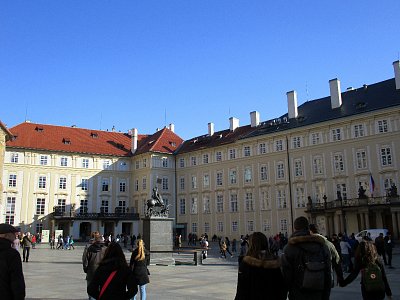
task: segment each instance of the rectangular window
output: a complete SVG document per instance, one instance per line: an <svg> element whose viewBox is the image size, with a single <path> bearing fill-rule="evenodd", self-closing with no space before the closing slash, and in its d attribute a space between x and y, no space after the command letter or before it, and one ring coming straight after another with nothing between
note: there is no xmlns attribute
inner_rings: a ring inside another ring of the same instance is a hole
<svg viewBox="0 0 400 300"><path fill-rule="evenodd" d="M230 172L230 176L229 174L230 179L230 183L232 184L236 184L237 180L237 171L235 169L231 169Z"/></svg>
<svg viewBox="0 0 400 300"><path fill-rule="evenodd" d="M139 161L135 161L135 169L139 169L140 167L140 162ZM158 164L156 164L159 168L159 158L154 158L157 160Z"/></svg>
<svg viewBox="0 0 400 300"><path fill-rule="evenodd" d="M311 144L313 145L317 145L321 143L321 138L320 133L312 133L311 136Z"/></svg>
<svg viewBox="0 0 400 300"><path fill-rule="evenodd" d="M124 171L128 170L128 163L125 161L120 161L118 164L118 169Z"/></svg>
<svg viewBox="0 0 400 300"><path fill-rule="evenodd" d="M139 189L139 181L137 178L135 181L135 191L138 191Z"/></svg>
<svg viewBox="0 0 400 300"><path fill-rule="evenodd" d="M238 199L237 194L231 194L230 197L230 211L233 212L238 212Z"/></svg>
<svg viewBox="0 0 400 300"><path fill-rule="evenodd" d="M283 189L279 189L278 191L277 189L277 200L278 208L280 209L287 208L286 197L285 191Z"/></svg>
<svg viewBox="0 0 400 300"><path fill-rule="evenodd" d="M65 177L60 177L59 180L59 189L64 189L65 191L67 183L67 178Z"/></svg>
<svg viewBox="0 0 400 300"><path fill-rule="evenodd" d="M12 153L11 156L11 163L18 163L19 159L19 154L17 153Z"/></svg>
<svg viewBox="0 0 400 300"><path fill-rule="evenodd" d="M59 212L65 213L66 209L66 199L58 199L58 204Z"/></svg>
<svg viewBox="0 0 400 300"><path fill-rule="evenodd" d="M388 166L392 164L391 152L391 148L389 147L382 147L381 150L381 162L382 166Z"/></svg>
<svg viewBox="0 0 400 300"><path fill-rule="evenodd" d="M260 180L263 181L267 181L268 179L268 171L267 166L263 165L260 168Z"/></svg>
<svg viewBox="0 0 400 300"><path fill-rule="evenodd" d="M247 232L254 232L254 221L252 220L248 220L247 223Z"/></svg>
<svg viewBox="0 0 400 300"><path fill-rule="evenodd" d="M81 181L81 190L83 191L87 191L88 189L88 179L84 178L82 178Z"/></svg>
<svg viewBox="0 0 400 300"><path fill-rule="evenodd" d="M185 178L184 177L180 177L180 190L184 190L185 188Z"/></svg>
<svg viewBox="0 0 400 300"><path fill-rule="evenodd" d="M107 200L102 200L101 202L100 213L108 213L109 211L109 201Z"/></svg>
<svg viewBox="0 0 400 300"><path fill-rule="evenodd" d="M313 170L315 175L319 175L323 174L323 167L322 158L320 157L314 157L313 160Z"/></svg>
<svg viewBox="0 0 400 300"><path fill-rule="evenodd" d="M285 177L284 166L283 162L278 162L277 165L277 179L284 179Z"/></svg>
<svg viewBox="0 0 400 300"><path fill-rule="evenodd" d="M196 166L197 164L197 160L195 156L192 156L191 159L191 166Z"/></svg>
<svg viewBox="0 0 400 300"><path fill-rule="evenodd" d="M223 211L223 195L217 195L217 201L216 205L217 205L216 209L218 213L222 213Z"/></svg>
<svg viewBox="0 0 400 300"><path fill-rule="evenodd" d="M217 162L222 161L222 152L221 151L217 151L216 154L216 160Z"/></svg>
<svg viewBox="0 0 400 300"><path fill-rule="evenodd" d="M209 162L209 155L207 154L203 154L203 164L208 164Z"/></svg>
<svg viewBox="0 0 400 300"><path fill-rule="evenodd" d="M280 222L280 231L283 232L287 232L288 228L288 224L287 219L281 219Z"/></svg>
<svg viewBox="0 0 400 300"><path fill-rule="evenodd" d="M83 214L88 212L88 200L86 199L82 199L81 201L80 199L80 204L79 213Z"/></svg>
<svg viewBox="0 0 400 300"><path fill-rule="evenodd" d="M276 152L283 151L283 140L279 140L275 141L275 148Z"/></svg>
<svg viewBox="0 0 400 300"><path fill-rule="evenodd" d="M203 179L203 186L204 188L208 188L210 184L210 181L209 174L204 174Z"/></svg>
<svg viewBox="0 0 400 300"><path fill-rule="evenodd" d="M263 220L263 226L262 224L263 228L263 231L266 232L270 230L271 228L270 221L268 220Z"/></svg>
<svg viewBox="0 0 400 300"><path fill-rule="evenodd" d="M41 235L43 228L43 224L39 223L37 223L35 227L36 229L36 233L40 233Z"/></svg>
<svg viewBox="0 0 400 300"><path fill-rule="evenodd" d="M266 154L267 152L266 148L266 144L264 143L260 143L259 146L259 154Z"/></svg>
<svg viewBox="0 0 400 300"><path fill-rule="evenodd" d="M224 223L222 221L218 221L217 224L217 231L219 232L223 232L224 230Z"/></svg>
<svg viewBox="0 0 400 300"><path fill-rule="evenodd" d="M17 183L17 175L15 174L10 174L9 176L8 187L16 187Z"/></svg>
<svg viewBox="0 0 400 300"><path fill-rule="evenodd" d="M210 212L211 214L211 209L210 200L209 196L204 196L203 199L203 213L209 214Z"/></svg>
<svg viewBox="0 0 400 300"><path fill-rule="evenodd" d="M337 199L347 200L347 188L345 183L340 183L342 184L337 184Z"/></svg>
<svg viewBox="0 0 400 300"><path fill-rule="evenodd" d="M367 167L367 158L366 151L364 150L358 150L356 153L356 157L357 169L366 169Z"/></svg>
<svg viewBox="0 0 400 300"><path fill-rule="evenodd" d="M146 190L147 188L147 179L148 178L144 177L142 179L142 190Z"/></svg>
<svg viewBox="0 0 400 300"><path fill-rule="evenodd" d="M197 178L196 176L192 176L191 179L192 189L197 189Z"/></svg>
<svg viewBox="0 0 400 300"><path fill-rule="evenodd" d="M103 178L102 181L102 191L104 192L109 191L109 180L107 178Z"/></svg>
<svg viewBox="0 0 400 300"><path fill-rule="evenodd" d="M361 124L357 124L359 125L354 125L354 136L355 138L362 137L365 135L364 132L364 126Z"/></svg>
<svg viewBox="0 0 400 300"><path fill-rule="evenodd" d="M46 176L39 176L38 188L39 187L41 189L45 189L46 187Z"/></svg>
<svg viewBox="0 0 400 300"><path fill-rule="evenodd" d="M60 166L64 166L64 167L68 166L68 158L66 157L61 157L60 160Z"/></svg>
<svg viewBox="0 0 400 300"><path fill-rule="evenodd" d="M111 164L110 160L103 160L103 169L106 170L110 168L110 164Z"/></svg>
<svg viewBox="0 0 400 300"><path fill-rule="evenodd" d="M182 215L186 214L186 202L185 198L181 198L179 203L181 204L179 205L180 211L180 215Z"/></svg>
<svg viewBox="0 0 400 300"><path fill-rule="evenodd" d="M270 205L269 192L265 190L260 192L260 206L261 210L266 210L270 209Z"/></svg>
<svg viewBox="0 0 400 300"><path fill-rule="evenodd" d="M232 231L233 232L237 232L238 230L238 222L236 221L232 221L231 225Z"/></svg>
<svg viewBox="0 0 400 300"><path fill-rule="evenodd" d="M335 128L337 129L332 129L332 141L338 141L342 140L341 131L341 129L339 128Z"/></svg>
<svg viewBox="0 0 400 300"><path fill-rule="evenodd" d="M164 190L168 190L169 188L169 184L168 179L167 177L163 177L162 180L162 189Z"/></svg>
<svg viewBox="0 0 400 300"><path fill-rule="evenodd" d="M380 133L384 133L388 132L388 121L386 120L380 120L376 123L378 123L378 132Z"/></svg>
<svg viewBox="0 0 400 300"><path fill-rule="evenodd" d="M229 149L229 159L235 159L236 157L236 149Z"/></svg>
<svg viewBox="0 0 400 300"><path fill-rule="evenodd" d="M343 155L339 153L334 155L334 167L336 172L343 172L344 170L344 168Z"/></svg>
<svg viewBox="0 0 400 300"><path fill-rule="evenodd" d="M179 161L179 166L180 168L184 168L185 166L185 159L184 158L180 158Z"/></svg>
<svg viewBox="0 0 400 300"><path fill-rule="evenodd" d="M197 223L192 223L192 233L197 233Z"/></svg>
<svg viewBox="0 0 400 300"><path fill-rule="evenodd" d="M89 159L85 158L83 158L82 161L82 168L89 168Z"/></svg>
<svg viewBox="0 0 400 300"><path fill-rule="evenodd" d="M168 164L169 166L168 162L168 158L167 157L163 157L162 160L162 167L164 168L168 168Z"/></svg>
<svg viewBox="0 0 400 300"><path fill-rule="evenodd" d="M245 196L245 205L246 211L254 211L254 202L252 193L246 193Z"/></svg>
<svg viewBox="0 0 400 300"><path fill-rule="evenodd" d="M223 173L221 172L217 172L216 175L216 185L218 186L222 186L223 184Z"/></svg>
<svg viewBox="0 0 400 300"><path fill-rule="evenodd" d="M210 224L207 222L205 222L204 225L204 231L205 233L210 232Z"/></svg>
<svg viewBox="0 0 400 300"><path fill-rule="evenodd" d="M46 155L41 155L40 158L40 165L47 165L48 163L48 156Z"/></svg>
<svg viewBox="0 0 400 300"><path fill-rule="evenodd" d="M148 159L144 158L142 164L143 162L143 168L146 168L147 166L147 160Z"/></svg>
<svg viewBox="0 0 400 300"><path fill-rule="evenodd" d="M191 214L197 214L198 212L198 208L197 197L192 197L191 200Z"/></svg>
<svg viewBox="0 0 400 300"><path fill-rule="evenodd" d="M119 200L118 202L118 206L116 208L116 212L119 213L125 213L126 211L126 201L124 200Z"/></svg>
<svg viewBox="0 0 400 300"><path fill-rule="evenodd" d="M292 140L292 148L300 148L301 146L301 137L293 137Z"/></svg>
<svg viewBox="0 0 400 300"><path fill-rule="evenodd" d="M7 197L7 201L5 214L5 223L13 225L15 221L15 211L16 197Z"/></svg>
<svg viewBox="0 0 400 300"><path fill-rule="evenodd" d="M246 167L244 171L244 175L245 183L249 183L252 182L252 168L250 167Z"/></svg>
<svg viewBox="0 0 400 300"><path fill-rule="evenodd" d="M244 149L244 157L248 157L251 156L251 150L250 146L245 146Z"/></svg>
<svg viewBox="0 0 400 300"><path fill-rule="evenodd" d="M119 192L123 192L122 193L126 192L126 182L125 180L121 180L119 183Z"/></svg>
<svg viewBox="0 0 400 300"><path fill-rule="evenodd" d="M306 203L305 199L304 188L302 187L296 187L296 191L295 189L296 195L295 194L296 200L296 208L302 208L306 207Z"/></svg>
<svg viewBox="0 0 400 300"><path fill-rule="evenodd" d="M45 199L43 198L37 198L36 205L36 215L44 215L45 213Z"/></svg>
<svg viewBox="0 0 400 300"><path fill-rule="evenodd" d="M295 168L294 172L296 177L303 176L302 164L302 160L300 159L295 159L294 162L294 170Z"/></svg>

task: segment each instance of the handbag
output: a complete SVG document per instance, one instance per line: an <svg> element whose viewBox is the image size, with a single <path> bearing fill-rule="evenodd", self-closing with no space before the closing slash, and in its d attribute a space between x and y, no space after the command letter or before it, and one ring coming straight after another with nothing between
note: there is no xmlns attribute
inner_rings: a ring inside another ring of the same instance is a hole
<svg viewBox="0 0 400 300"><path fill-rule="evenodd" d="M99 295L99 300L103 294L108 286L110 282L111 282L117 271L116 270L112 272L111 273L102 287Z"/></svg>

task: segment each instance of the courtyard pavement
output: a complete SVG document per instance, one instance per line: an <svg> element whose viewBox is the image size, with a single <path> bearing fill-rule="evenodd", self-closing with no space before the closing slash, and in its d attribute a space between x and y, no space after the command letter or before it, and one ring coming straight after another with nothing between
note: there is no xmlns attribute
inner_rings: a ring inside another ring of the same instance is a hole
<svg viewBox="0 0 400 300"><path fill-rule="evenodd" d="M237 257L223 259L218 256L218 245L211 243L212 248L207 259L203 261L203 265L196 266L186 264L171 266L149 265L151 283L147 285L148 299L159 300L157 299L170 300L185 299L189 300L222 299L234 299L236 291L237 273ZM85 274L82 269L81 261L84 245L76 245L75 250L51 250L47 244L37 245L36 249L31 249L31 255L28 263L23 263L23 268L26 284L26 299L66 299L70 300L87 299ZM393 299L400 299L400 249L394 248L393 265L397 269L387 269L387 275L393 294ZM359 277L350 285L344 288L337 287L333 288L330 299L337 300L352 300L361 299ZM189 263L193 258L193 254L174 254L174 260ZM125 250L128 260L131 252Z"/></svg>

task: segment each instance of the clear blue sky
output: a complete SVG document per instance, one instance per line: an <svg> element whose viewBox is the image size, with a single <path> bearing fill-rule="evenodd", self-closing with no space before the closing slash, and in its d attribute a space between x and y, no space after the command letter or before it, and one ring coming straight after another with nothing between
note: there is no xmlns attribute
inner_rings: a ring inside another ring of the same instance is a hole
<svg viewBox="0 0 400 300"><path fill-rule="evenodd" d="M0 4L0 101L2 109L0 119L11 128L27 119L39 123L97 129L111 129L113 125L123 132L135 127L142 133L152 133L157 129L174 122L176 133L186 139L207 133L207 122L214 122L216 131L228 128L230 116L238 117L242 126L250 123L249 112L259 110L262 121L277 117L287 112L286 92L295 89L298 93L298 104L329 95L329 80L338 77L341 81L343 91L350 86L356 87L381 81L394 77L392 62L399 59L400 47L400 0L378 1L284 1L188 0L96 1L92 0L38 1L2 0Z"/></svg>

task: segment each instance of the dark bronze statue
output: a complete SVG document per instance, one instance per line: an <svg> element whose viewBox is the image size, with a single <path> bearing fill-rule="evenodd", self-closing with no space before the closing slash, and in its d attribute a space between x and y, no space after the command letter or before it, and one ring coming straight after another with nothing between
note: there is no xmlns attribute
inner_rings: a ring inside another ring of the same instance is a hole
<svg viewBox="0 0 400 300"><path fill-rule="evenodd" d="M168 217L168 213L169 213L168 209L165 205L161 195L160 195L158 191L158 187L154 187L153 189L152 198L148 200L147 201L147 207L146 216L150 217L151 216L164 216Z"/></svg>
<svg viewBox="0 0 400 300"><path fill-rule="evenodd" d="M368 198L365 194L366 190L363 188L364 187L360 185L358 192L358 198L360 199L364 199Z"/></svg>

